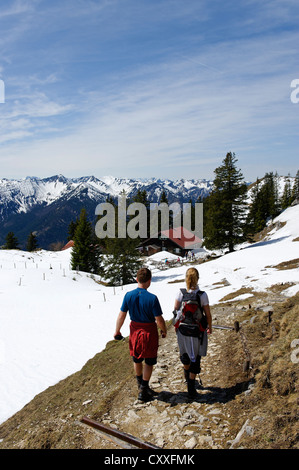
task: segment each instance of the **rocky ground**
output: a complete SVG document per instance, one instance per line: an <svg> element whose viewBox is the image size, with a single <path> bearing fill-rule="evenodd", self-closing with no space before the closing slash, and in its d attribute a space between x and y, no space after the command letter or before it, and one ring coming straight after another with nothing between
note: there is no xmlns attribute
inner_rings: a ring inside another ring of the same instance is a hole
<svg viewBox="0 0 299 470"><path fill-rule="evenodd" d="M239 333L232 330L221 330L215 328L209 338L208 355L202 359L202 370L197 382L198 398L190 400L187 394L187 386L185 382L182 365L180 361L174 328L170 327L167 339L160 339L159 360L153 373L150 385L158 394L150 403L140 403L137 399L137 388L134 382L129 384L117 398L103 417L103 423L134 435L161 448L176 448L180 449L207 448L221 449L238 447L240 438L254 435L254 428L258 427L263 419L261 415L254 415L248 420L248 411L240 405L250 394L255 385L251 369L243 371L246 356ZM213 309L214 324L232 326L240 311L234 311L231 306L221 306Z"/></svg>
<svg viewBox="0 0 299 470"><path fill-rule="evenodd" d="M167 338L160 340L158 363L155 367L150 385L158 393L149 403L142 403L136 399L138 393L132 365L128 352L128 341L108 343L106 349L88 362L82 370L38 395L18 413L0 426L0 448L49 448L118 449L120 445L81 422L83 416L87 416L109 426L165 449L298 448L298 364L290 360L290 342L299 337L298 323L299 295L287 300L283 295L284 286L277 286L266 293L252 293L250 300L239 301L229 300L212 308L214 324L233 326L237 320L241 327L240 331L214 329L209 338L208 355L202 359L201 387L198 382L198 398L189 400L179 357L174 329L170 325Z"/></svg>

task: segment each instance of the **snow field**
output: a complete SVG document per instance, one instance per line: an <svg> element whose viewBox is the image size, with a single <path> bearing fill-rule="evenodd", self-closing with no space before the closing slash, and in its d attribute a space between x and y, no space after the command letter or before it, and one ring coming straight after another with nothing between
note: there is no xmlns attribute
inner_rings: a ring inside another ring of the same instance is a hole
<svg viewBox="0 0 299 470"><path fill-rule="evenodd" d="M37 394L73 373L81 369L88 360L105 348L107 342L113 339L116 319L125 293L135 288L134 284L121 287L106 287L96 282L100 277L70 270L71 251L53 252L41 251L34 253L0 250L0 424L19 410ZM200 288L207 291L212 306L226 295L243 287L250 287L257 291L264 291L273 284L291 282L295 285L284 291L286 295L294 295L299 289L299 269L278 270L274 266L284 261L299 258L299 242L292 241L299 236L299 204L283 212L276 220L286 224L268 234L268 240L252 245L245 245L239 250L209 262L196 266L200 274ZM180 287L184 287L184 279L187 265L161 271L149 263L153 273L153 279L149 291L158 295L166 321L171 319L175 295ZM127 318L121 332L125 336L129 335L129 318ZM250 298L250 294L244 294L238 298ZM169 253L163 252L163 258L170 257ZM149 258L161 258L161 253ZM172 284L168 282L182 280L182 282ZM224 280L230 285L223 285Z"/></svg>

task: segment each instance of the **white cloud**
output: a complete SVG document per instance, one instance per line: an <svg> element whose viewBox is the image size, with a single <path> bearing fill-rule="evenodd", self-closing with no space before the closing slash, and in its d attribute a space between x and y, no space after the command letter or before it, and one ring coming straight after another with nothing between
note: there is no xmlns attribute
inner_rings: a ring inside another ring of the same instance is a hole
<svg viewBox="0 0 299 470"><path fill-rule="evenodd" d="M225 22L214 19L214 5L204 10L195 2L185 4L180 21L178 15L180 2L164 2L159 7L159 16L153 5L143 2L139 9L134 2L128 2L125 16L118 2L87 2L79 0L73 10L66 11L70 2L55 2L47 7L50 16L46 16L46 10L40 11L38 17L53 42L57 41L56 49L47 43L49 53L37 69L27 71L27 80L22 84L23 76L11 77L9 85L14 91L10 101L0 108L2 156L5 160L2 170L6 175L14 167L27 174L47 175L59 172L70 176L91 173L98 175L106 173L142 176L162 174L174 177L205 173L201 177L211 177L213 170L228 151L235 151L240 161L256 167L254 177L263 175L263 165L272 170L272 165L281 159L281 148L287 149L290 139L294 144L298 131L298 109L290 101L290 81L296 78L298 34L296 30L271 32L270 18L278 25L280 11L283 25L290 12L282 1L275 1L275 11L271 12L271 2L244 1L244 7L255 6L258 13L254 16L238 18L231 36L222 35L227 31ZM168 13L181 24L191 20L192 12L198 20L198 31L192 30L186 39L182 33L177 39L155 41L155 31L160 34ZM138 48L138 55L130 40L136 33L134 25L142 38L142 29L152 32L153 42L147 42L146 61ZM96 23L104 26L99 35L93 30L91 37L96 43L90 42L92 53L80 43ZM71 33L59 48L59 40L63 24ZM121 53L133 60L121 66ZM291 165L295 146L288 147ZM80 76L69 80L74 70L81 72ZM25 7L27 3L14 3L15 9ZM30 21L19 24L30 31ZM212 32L201 30L203 25L212 27ZM54 25L51 20L58 12L60 16ZM111 57L108 38L113 38ZM86 10L79 25L80 12ZM205 40L210 33L212 40ZM74 45L69 38L76 38Z"/></svg>
<svg viewBox="0 0 299 470"><path fill-rule="evenodd" d="M15 100L11 117L22 116L27 116L30 118L39 118L50 117L60 115L66 113L72 109L72 105L62 105L50 99L43 93L39 92L35 92L25 98L23 96L21 100Z"/></svg>
<svg viewBox="0 0 299 470"><path fill-rule="evenodd" d="M2 8L0 12L0 19L17 15L23 14L34 10L34 5L38 2L35 0L16 0L7 8Z"/></svg>

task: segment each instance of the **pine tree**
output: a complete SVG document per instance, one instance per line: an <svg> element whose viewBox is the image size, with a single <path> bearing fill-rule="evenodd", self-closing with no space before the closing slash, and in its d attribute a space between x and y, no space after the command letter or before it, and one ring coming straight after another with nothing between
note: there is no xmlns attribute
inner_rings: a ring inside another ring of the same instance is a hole
<svg viewBox="0 0 299 470"><path fill-rule="evenodd" d="M278 193L278 186L277 182L278 178L278 174L276 172L275 176L272 171L271 173L266 173L265 178L265 183L261 189L264 199L266 203L266 209L269 217L274 218L278 215L280 211Z"/></svg>
<svg viewBox="0 0 299 470"><path fill-rule="evenodd" d="M292 199L292 192L290 180L288 177L285 183L283 192L280 203L281 205L281 209L284 210L291 205Z"/></svg>
<svg viewBox="0 0 299 470"><path fill-rule="evenodd" d="M143 204L146 209L147 215L147 229L146 234L147 232L147 238L149 238L150 234L150 204L146 190L142 190L138 189L137 193L133 198L133 202L139 203ZM139 222L136 227L136 230L139 230ZM140 238L139 241L140 243Z"/></svg>
<svg viewBox="0 0 299 470"><path fill-rule="evenodd" d="M137 271L141 266L140 255L138 250L139 238L132 239L127 236L126 238L121 238L118 229L118 207L114 203L115 215L115 237L111 238L107 237L104 239L105 253L102 257L102 268L104 273L103 276L111 285L121 285L130 283L135 280Z"/></svg>
<svg viewBox="0 0 299 470"><path fill-rule="evenodd" d="M6 237L6 243L3 248L6 249L17 249L19 248L18 244L19 246L18 240L15 236L13 232L9 232Z"/></svg>
<svg viewBox="0 0 299 470"><path fill-rule="evenodd" d="M163 190L161 195L160 202L161 203L167 203L168 205L168 199L166 194L164 190Z"/></svg>
<svg viewBox="0 0 299 470"><path fill-rule="evenodd" d="M31 232L28 237L27 242L27 251L31 252L36 250L38 246L37 237L33 232Z"/></svg>
<svg viewBox="0 0 299 470"><path fill-rule="evenodd" d="M165 191L163 190L161 195L159 204L163 204L162 203L169 205L169 202ZM174 219L172 211L169 211L169 213L168 224L169 228L173 228L173 219ZM161 214L159 214L158 221L158 232L159 234L162 228L162 218Z"/></svg>
<svg viewBox="0 0 299 470"><path fill-rule="evenodd" d="M138 202L143 204L147 207L149 207L149 203L147 193L145 189L143 190L138 189L137 193L136 194L133 198L134 203L135 202Z"/></svg>
<svg viewBox="0 0 299 470"><path fill-rule="evenodd" d="M279 213L280 209L277 186L277 175L274 176L272 172L270 173L266 173L264 178L259 183L258 180L253 192L252 202L250 206L246 222L246 233L249 239L256 233L262 230L266 225L268 219L276 217Z"/></svg>
<svg viewBox="0 0 299 470"><path fill-rule="evenodd" d="M116 238L107 240L106 245L106 253L103 257L102 264L104 275L103 277L112 285L121 285L130 283L135 280L137 271L141 266L140 255L137 249L138 244L135 239L125 238Z"/></svg>
<svg viewBox="0 0 299 470"><path fill-rule="evenodd" d="M215 177L213 184L213 189L208 199L208 207L205 212L204 219L205 223L204 230L204 245L209 249L228 248L230 252L234 250L234 246L244 240L244 213L246 204L245 199L247 191L247 187L242 174L236 167L237 160L234 153L227 153L226 157L223 161L223 164L214 171Z"/></svg>
<svg viewBox="0 0 299 470"><path fill-rule="evenodd" d="M67 240L69 241L74 239L76 229L78 225L79 221L78 217L75 221L71 221L68 228L68 233Z"/></svg>
<svg viewBox="0 0 299 470"><path fill-rule="evenodd" d="M296 199L299 200L299 169L296 174L295 180L294 183L292 190L292 195L291 200L292 198L291 202L295 201Z"/></svg>
<svg viewBox="0 0 299 470"><path fill-rule="evenodd" d="M99 269L99 255L97 247L95 243L95 239L93 233L93 229L91 224L87 218L86 210L82 208L80 216L77 227L75 231L74 238L74 246L72 250L71 259L71 266L73 270L78 270L86 272L94 273L98 273Z"/></svg>
<svg viewBox="0 0 299 470"><path fill-rule="evenodd" d="M246 236L248 240L253 241L254 234L255 234L263 229L266 223L266 218L265 214L264 205L263 195L260 189L260 181L258 178L252 190L252 200L247 217L245 230Z"/></svg>

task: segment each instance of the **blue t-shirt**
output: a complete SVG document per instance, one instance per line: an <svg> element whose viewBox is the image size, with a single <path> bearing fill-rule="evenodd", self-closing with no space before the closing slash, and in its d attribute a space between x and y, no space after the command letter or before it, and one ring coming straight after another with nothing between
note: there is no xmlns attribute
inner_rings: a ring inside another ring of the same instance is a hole
<svg viewBox="0 0 299 470"><path fill-rule="evenodd" d="M121 307L121 311L125 312L129 311L130 319L135 322L146 323L155 322L155 316L162 316L162 310L158 299L156 295L150 293L145 289L141 288L137 288L127 293L126 293Z"/></svg>

